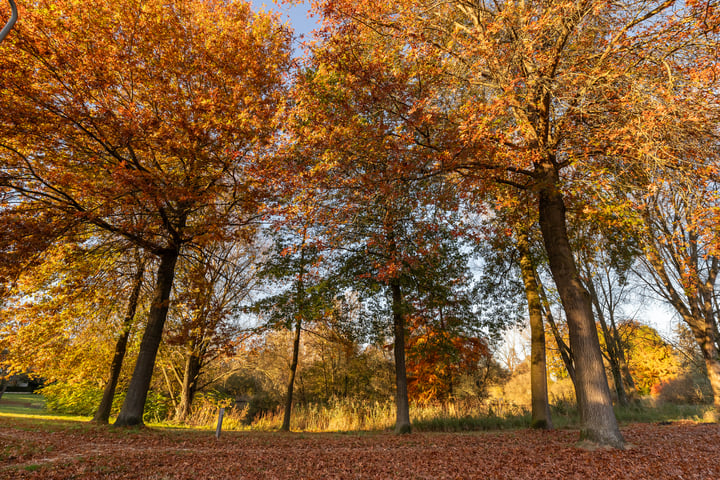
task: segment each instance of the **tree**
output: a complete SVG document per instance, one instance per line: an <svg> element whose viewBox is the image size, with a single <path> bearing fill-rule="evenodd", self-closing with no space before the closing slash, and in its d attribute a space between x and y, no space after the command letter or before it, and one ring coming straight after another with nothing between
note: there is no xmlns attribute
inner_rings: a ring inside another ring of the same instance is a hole
<svg viewBox="0 0 720 480"><path fill-rule="evenodd" d="M582 226L574 230L573 234L576 246L577 259L583 281L591 300L602 340L603 353L610 367L618 400L621 405L626 405L636 396L636 388L628 367L625 355L626 346L621 337L618 327L619 316L623 314L622 306L631 304L632 296L631 284L628 278L638 250L631 233L625 228L612 227L612 222L603 225L602 220L594 224L593 219L577 222Z"/></svg>
<svg viewBox="0 0 720 480"><path fill-rule="evenodd" d="M527 316L530 328L530 377L532 428L552 429L547 381L547 368L545 330L542 300L537 271L537 257L534 238L537 233L537 226L532 220L531 206L526 198L518 198L510 194L497 199L491 224L495 226L496 233L492 240L498 250L502 250L511 256L511 262L522 282L524 298L527 306Z"/></svg>
<svg viewBox="0 0 720 480"><path fill-rule="evenodd" d="M289 61L290 33L269 14L253 14L247 3L204 0L99 2L91 5L75 0L47 3L40 1L29 4L21 14L25 20L0 48L0 63L4 73L0 85L1 186L9 206L0 213L5 218L25 210L29 222L42 215L53 221L44 227L59 235L73 226L91 225L128 241L156 256L159 260L148 319L134 371L117 425L139 425L167 312L178 256L186 246L218 239L230 239L257 214L264 149L275 129L275 118Z"/></svg>
<svg viewBox="0 0 720 480"><path fill-rule="evenodd" d="M537 281L536 269L531 255L529 235L527 232L520 232L517 243L517 247L520 257L520 267L525 289L531 333L530 381L531 385L532 413L531 425L533 428L552 429L552 422L550 414L547 381L546 347L544 326L541 301Z"/></svg>
<svg viewBox="0 0 720 480"><path fill-rule="evenodd" d="M303 225L300 232L281 230L275 232L274 244L268 254L260 275L267 280L272 289L281 291L256 303L253 308L264 319L266 328L276 329L281 326L290 330L294 329L292 350L285 399L284 415L281 431L289 431L293 401L293 394L298 366L301 334L305 324L318 321L331 310L334 297L332 279L327 277L327 268L321 268L320 263L330 263L322 254L320 249L312 243L316 241L307 225Z"/></svg>
<svg viewBox="0 0 720 480"><path fill-rule="evenodd" d="M664 340L654 328L636 321L629 320L620 323L618 327L620 333L627 346L628 367L637 381L638 390L641 394L646 395L653 393L660 387L662 383L677 377L680 372L680 367L675 348Z"/></svg>
<svg viewBox="0 0 720 480"><path fill-rule="evenodd" d="M292 157L296 170L307 182L305 188L314 195L311 210L302 213L327 231L321 241L345 256L343 277L354 280L355 289L371 296L383 295L383 310L392 321L392 332L396 369L396 433L410 432L409 408L405 362L406 322L417 272L422 271L422 263L437 254L437 239L451 231L448 220L454 207L449 206L454 198L442 184L431 178L406 178L407 167L419 163L430 165L437 160L437 150L424 142L451 140L452 125L440 115L425 117L417 100L427 85L418 81L417 70L425 67L421 63L407 62L401 45L389 44L369 30L341 22L328 26L327 41L314 50L307 69L299 77L294 99L292 134L297 141ZM393 70L384 69L389 57L396 63Z"/></svg>

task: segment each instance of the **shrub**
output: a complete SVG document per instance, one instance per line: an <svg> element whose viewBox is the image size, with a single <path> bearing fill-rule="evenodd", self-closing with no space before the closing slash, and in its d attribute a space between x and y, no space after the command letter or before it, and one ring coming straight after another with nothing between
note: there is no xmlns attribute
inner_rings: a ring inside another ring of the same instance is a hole
<svg viewBox="0 0 720 480"><path fill-rule="evenodd" d="M55 382L42 388L39 392L46 398L46 408L49 412L67 414L89 416L93 415L97 409L102 396L102 390L96 384Z"/></svg>
<svg viewBox="0 0 720 480"><path fill-rule="evenodd" d="M143 422L154 423L159 423L168 419L173 407L170 398L162 394L152 390L151 389L148 393L145 405L143 417Z"/></svg>
<svg viewBox="0 0 720 480"><path fill-rule="evenodd" d="M653 387L651 393L656 396L660 401L676 404L702 404L712 401L712 392L709 383L706 378L695 378L689 374L685 374L680 376L662 381Z"/></svg>

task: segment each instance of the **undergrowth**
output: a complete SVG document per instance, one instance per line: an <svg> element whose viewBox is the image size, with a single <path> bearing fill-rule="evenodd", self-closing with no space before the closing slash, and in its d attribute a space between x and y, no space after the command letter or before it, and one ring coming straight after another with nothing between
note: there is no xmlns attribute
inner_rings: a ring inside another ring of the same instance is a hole
<svg viewBox="0 0 720 480"><path fill-rule="evenodd" d="M495 399L491 401L457 402L432 405L412 405L410 413L414 432L451 432L529 428L531 417L529 409ZM395 405L391 402L365 402L349 399L335 399L325 404L294 405L290 430L312 432L392 431L395 423ZM282 410L268 411L251 419L247 418L247 409L233 409L228 402L208 401L199 401L191 416L182 423L167 421L153 421L146 424L151 427L175 428L216 429L219 407L226 407L223 423L223 431L274 431L281 427L283 415ZM683 421L703 422L708 420L712 407L708 405L678 405L645 398L626 407L615 406L615 414L620 424L639 423L659 423ZM27 399L33 402L33 407L12 405L0 401L0 416L9 421L8 417L34 419L38 422L51 424L56 421L88 422L90 417L51 414L37 407L42 404L42 396L35 395ZM579 416L575 402L563 400L551 405L553 428L579 428Z"/></svg>

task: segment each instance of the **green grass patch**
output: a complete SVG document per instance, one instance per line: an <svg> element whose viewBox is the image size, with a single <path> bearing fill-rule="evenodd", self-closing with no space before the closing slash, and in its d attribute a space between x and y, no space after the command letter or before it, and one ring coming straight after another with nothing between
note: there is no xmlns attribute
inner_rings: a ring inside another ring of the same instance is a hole
<svg viewBox="0 0 720 480"><path fill-rule="evenodd" d="M30 415L41 414L45 413L45 399L40 395L29 393L25 393L5 392L0 400L0 414L5 413Z"/></svg>
<svg viewBox="0 0 720 480"><path fill-rule="evenodd" d="M616 417L621 424L634 423L648 423L669 422L686 421L703 422L708 414L712 409L712 405L702 405L674 404L661 402L654 404L649 401L641 401L625 407L616 406L615 411Z"/></svg>
<svg viewBox="0 0 720 480"><path fill-rule="evenodd" d="M450 432L473 431L495 430L528 428L530 425L530 414L517 414L503 417L493 416L474 416L450 417L443 417L427 418L413 421L412 424L415 431L422 432Z"/></svg>

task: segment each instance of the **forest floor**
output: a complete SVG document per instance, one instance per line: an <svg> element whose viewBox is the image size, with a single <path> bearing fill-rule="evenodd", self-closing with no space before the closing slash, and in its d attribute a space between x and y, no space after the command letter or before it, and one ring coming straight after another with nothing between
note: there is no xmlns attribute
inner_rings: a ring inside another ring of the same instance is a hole
<svg viewBox="0 0 720 480"><path fill-rule="evenodd" d="M224 432L218 440L210 431L147 428L123 429L65 420L46 420L3 415L0 419L0 479L229 479L547 479L703 479L720 479L720 425L677 421L667 424L629 424L621 429L629 447L623 451L592 448L578 443L578 430L533 431L526 430L462 433L420 433L398 436L387 433L280 433Z"/></svg>

